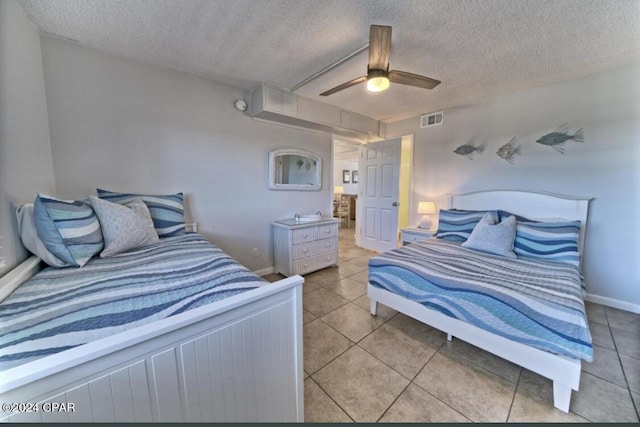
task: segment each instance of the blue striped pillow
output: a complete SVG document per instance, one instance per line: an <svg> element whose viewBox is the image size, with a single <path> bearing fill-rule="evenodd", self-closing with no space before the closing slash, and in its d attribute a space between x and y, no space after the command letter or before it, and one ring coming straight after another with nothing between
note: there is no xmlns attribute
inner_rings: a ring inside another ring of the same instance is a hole
<svg viewBox="0 0 640 427"><path fill-rule="evenodd" d="M136 199L142 199L148 207L157 233L160 238L175 236L184 234L185 230L185 225L183 201L183 192L170 195L146 195L127 193L119 193L101 189L97 189L98 198L120 204L126 204Z"/></svg>
<svg viewBox="0 0 640 427"><path fill-rule="evenodd" d="M518 222L516 228L516 235L514 245L514 251L518 257L527 258L538 258L569 263L574 265L579 266L579 252L578 243L580 228L580 221L569 221L565 222Z"/></svg>
<svg viewBox="0 0 640 427"><path fill-rule="evenodd" d="M436 237L441 239L458 242L465 242L468 238L475 227L485 214L490 213L494 224L498 222L498 215L497 211L471 211L452 209L445 210L441 209L439 212L439 218L438 229L436 233Z"/></svg>
<svg viewBox="0 0 640 427"><path fill-rule="evenodd" d="M38 194L34 203L34 220L38 235L49 251L69 266L81 267L88 262L90 258L100 252L104 246L103 237L99 221L91 205L86 201L66 201L43 195Z"/></svg>

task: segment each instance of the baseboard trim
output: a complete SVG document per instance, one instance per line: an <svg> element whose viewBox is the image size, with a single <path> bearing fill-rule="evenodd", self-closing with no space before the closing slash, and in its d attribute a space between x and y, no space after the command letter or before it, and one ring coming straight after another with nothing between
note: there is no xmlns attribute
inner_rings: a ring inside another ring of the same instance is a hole
<svg viewBox="0 0 640 427"><path fill-rule="evenodd" d="M266 268L254 271L254 273L260 276L263 276L274 273L275 271L275 267L269 267L267 268Z"/></svg>
<svg viewBox="0 0 640 427"><path fill-rule="evenodd" d="M592 302L604 305L622 310L640 314L640 305L628 302L615 299L592 294L587 293L585 297L586 300Z"/></svg>

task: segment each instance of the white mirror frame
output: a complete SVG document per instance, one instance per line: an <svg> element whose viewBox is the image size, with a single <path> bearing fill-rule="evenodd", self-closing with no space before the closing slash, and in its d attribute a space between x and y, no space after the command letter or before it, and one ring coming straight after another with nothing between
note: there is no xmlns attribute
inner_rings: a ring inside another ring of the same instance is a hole
<svg viewBox="0 0 640 427"><path fill-rule="evenodd" d="M292 148L282 148L269 152L268 177L269 189L274 190L314 191L318 191L321 190L322 182L322 161L321 157L311 152L304 150ZM316 161L316 167L315 184L288 184L276 183L276 179L275 175L276 171L276 158L283 155L294 155L307 157Z"/></svg>

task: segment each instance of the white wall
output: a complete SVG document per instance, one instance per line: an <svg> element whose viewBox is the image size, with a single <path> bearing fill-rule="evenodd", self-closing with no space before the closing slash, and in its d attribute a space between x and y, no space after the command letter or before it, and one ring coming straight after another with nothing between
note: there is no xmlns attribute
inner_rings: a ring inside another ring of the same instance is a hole
<svg viewBox="0 0 640 427"><path fill-rule="evenodd" d="M437 199L440 203L439 208L446 207L444 194L487 189L527 189L594 198L591 203L586 243L584 269L587 285L587 292L602 302L608 302L640 311L640 80L640 63L610 72L500 97L478 104L445 111L443 125L424 129L419 128L418 117L387 125L387 137L414 133L414 200ZM571 131L584 127L585 143L567 141L564 156L551 148L533 142L554 129L566 121ZM452 152L455 148L473 138L476 143L487 142L486 152L471 161ZM497 150L515 135L522 146L522 156L516 156L513 166L496 155ZM415 211L413 221L418 220Z"/></svg>
<svg viewBox="0 0 640 427"><path fill-rule="evenodd" d="M0 264L0 274L16 265L27 257L28 253L23 247L16 232L15 206L25 202L33 202L37 191L52 194L55 190L51 150L49 138L41 49L39 34L22 9L14 0L0 0L0 235L4 237L0 241L6 262L4 267Z"/></svg>
<svg viewBox="0 0 640 427"><path fill-rule="evenodd" d="M269 124L254 120L233 108L233 101L244 94L238 89L182 73L143 64L82 47L65 41L43 37L42 46L54 168L59 196L73 198L94 194L97 187L120 191L159 193L185 192L187 196L188 218L198 222L202 233L253 271L273 267L271 221L299 214L319 211L328 214L331 203L330 170L331 139L329 135ZM323 185L321 191L269 191L267 185L267 165L269 150L285 147L304 148L323 158ZM260 257L252 258L252 248L258 248Z"/></svg>

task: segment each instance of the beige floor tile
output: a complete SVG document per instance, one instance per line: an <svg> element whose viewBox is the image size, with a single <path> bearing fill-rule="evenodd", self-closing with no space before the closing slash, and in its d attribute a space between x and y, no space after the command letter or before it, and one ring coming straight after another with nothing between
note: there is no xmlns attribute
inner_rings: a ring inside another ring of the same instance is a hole
<svg viewBox="0 0 640 427"><path fill-rule="evenodd" d="M364 284L368 284L368 269L356 274L355 274L350 277L350 279L355 280Z"/></svg>
<svg viewBox="0 0 640 427"><path fill-rule="evenodd" d="M407 388L386 412L380 420L380 422L400 422L405 423L412 422L416 423L435 422L469 422L469 420L420 388L411 383Z"/></svg>
<svg viewBox="0 0 640 427"><path fill-rule="evenodd" d="M285 278L286 276L283 275L278 273L272 273L262 276L262 278L272 283L280 280Z"/></svg>
<svg viewBox="0 0 640 427"><path fill-rule="evenodd" d="M441 347L440 352L445 354L449 354L453 356L461 357L515 384L517 384L521 369L519 366L479 348L454 337L452 341L448 341Z"/></svg>
<svg viewBox="0 0 640 427"><path fill-rule="evenodd" d="M595 322L589 322L589 328L591 333L592 339L593 344L601 346L609 349L616 350L614 343L612 335L609 327Z"/></svg>
<svg viewBox="0 0 640 427"><path fill-rule="evenodd" d="M625 311L610 307L605 307L606 316L609 324L612 328L622 329L631 332L635 332L636 336L640 336L640 314Z"/></svg>
<svg viewBox="0 0 640 427"><path fill-rule="evenodd" d="M553 407L553 401L528 391L519 389L516 393L510 413L508 422L550 423L563 422L588 422L587 420L573 413L565 413Z"/></svg>
<svg viewBox="0 0 640 427"><path fill-rule="evenodd" d="M640 359L633 358L627 355L621 354L620 357L626 378L628 382L629 387L632 392L640 393Z"/></svg>
<svg viewBox="0 0 640 427"><path fill-rule="evenodd" d="M638 418L632 401L628 389L616 385L587 373L581 373L580 390L578 393L573 393L573 398L571 402L571 411L593 422L638 422Z"/></svg>
<svg viewBox="0 0 640 427"><path fill-rule="evenodd" d="M303 324L306 324L318 318L317 317L317 316L307 310L303 309Z"/></svg>
<svg viewBox="0 0 640 427"><path fill-rule="evenodd" d="M338 267L329 267L324 269L305 275L305 281L307 280L323 285L340 279L341 278L339 274Z"/></svg>
<svg viewBox="0 0 640 427"><path fill-rule="evenodd" d="M518 385L518 391L521 392L525 391L530 393L534 393L540 396L552 404L553 404L553 385L552 381L538 374L523 368L521 372L520 379ZM574 391L572 395L576 395Z"/></svg>
<svg viewBox="0 0 640 427"><path fill-rule="evenodd" d="M384 305L379 303L377 306L377 312L376 316L382 318L383 320L387 320L398 314L398 312ZM363 308L369 312L370 310L370 300L367 295L364 295L353 301L356 304Z"/></svg>
<svg viewBox="0 0 640 427"><path fill-rule="evenodd" d="M595 322L604 325L608 326L607 319L605 313L605 307L602 305L587 301L585 304L586 311L588 320L591 322Z"/></svg>
<svg viewBox="0 0 640 427"><path fill-rule="evenodd" d="M321 288L303 295L303 308L309 311L313 314L319 317L347 303L347 300L331 292Z"/></svg>
<svg viewBox="0 0 640 427"><path fill-rule="evenodd" d="M305 279L305 281L303 285L303 295L321 288L322 287L320 283L312 281Z"/></svg>
<svg viewBox="0 0 640 427"><path fill-rule="evenodd" d="M611 327L611 332L613 336L617 349L620 354L624 354L640 359L640 334L633 330L623 330Z"/></svg>
<svg viewBox="0 0 640 427"><path fill-rule="evenodd" d="M368 269L368 265L370 257L371 256L361 256L361 257L350 259L346 262L353 264L362 268L363 269Z"/></svg>
<svg viewBox="0 0 640 427"><path fill-rule="evenodd" d="M329 362L347 350L353 345L349 340L324 323L319 318L305 325L304 326L303 348L304 352L304 370L312 375Z"/></svg>
<svg viewBox="0 0 640 427"><path fill-rule="evenodd" d="M309 376L309 375L306 371L302 371L304 372L304 380L306 380Z"/></svg>
<svg viewBox="0 0 640 427"><path fill-rule="evenodd" d="M304 422L318 422L327 423L338 422L336 423L353 422L350 418L310 377L304 381Z"/></svg>
<svg viewBox="0 0 640 427"><path fill-rule="evenodd" d="M340 278L344 278L349 277L362 272L369 269L367 266L360 266L352 263L348 262L341 262L338 267L338 271Z"/></svg>
<svg viewBox="0 0 640 427"><path fill-rule="evenodd" d="M410 382L393 370L363 350L356 346L347 351L316 373L312 377L331 398L353 419L357 422L376 422L401 393Z"/></svg>
<svg viewBox="0 0 640 427"><path fill-rule="evenodd" d="M506 422L515 391L516 385L461 358L449 356L438 352L427 364L413 382L471 420L482 422Z"/></svg>
<svg viewBox="0 0 640 427"><path fill-rule="evenodd" d="M584 362L582 364L582 370L596 376L624 387L626 387L626 382L617 352L600 346L595 345L593 346L594 358L592 363Z"/></svg>
<svg viewBox="0 0 640 427"><path fill-rule="evenodd" d="M414 378L435 353L440 345L431 344L426 338L428 334L428 326L424 325L424 329L398 327L388 322L361 341L358 345L383 362L410 380Z"/></svg>
<svg viewBox="0 0 640 427"><path fill-rule="evenodd" d="M334 282L324 285L324 288L350 301L354 300L361 296L366 294L366 285L354 280L350 278L346 278L338 281Z"/></svg>
<svg viewBox="0 0 640 427"><path fill-rule="evenodd" d="M321 317L322 321L328 324L342 334L354 342L358 342L377 328L384 323L384 319L373 316L367 311L355 304L349 303L338 308Z"/></svg>

